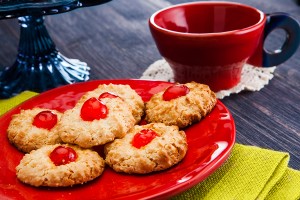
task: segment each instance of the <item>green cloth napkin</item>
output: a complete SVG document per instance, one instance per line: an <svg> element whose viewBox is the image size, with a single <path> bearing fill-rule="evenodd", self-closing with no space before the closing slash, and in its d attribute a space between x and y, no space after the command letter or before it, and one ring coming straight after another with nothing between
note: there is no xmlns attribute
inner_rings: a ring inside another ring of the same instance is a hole
<svg viewBox="0 0 300 200"><path fill-rule="evenodd" d="M25 91L20 94L11 98L7 99L0 99L0 116L14 107L18 105L24 101L32 97L37 95L38 93L33 92L29 91Z"/></svg>
<svg viewBox="0 0 300 200"><path fill-rule="evenodd" d="M259 148L258 147L235 144L230 156L226 162L215 172L202 182L190 189L171 199L177 200L196 199L219 200L258 200L262 199L271 200L300 200L300 171L294 170L288 167L289 155L288 153ZM37 95L37 93L26 91L10 99L0 100L0 115L29 98Z"/></svg>
<svg viewBox="0 0 300 200"><path fill-rule="evenodd" d="M300 172L289 168L288 167L289 154L284 152L279 152L271 150L259 148L258 147L235 144L235 145L229 158L218 170L201 183L181 194L173 198L174 200L193 199L216 200L258 200L262 199L275 200L296 200L300 199Z"/></svg>

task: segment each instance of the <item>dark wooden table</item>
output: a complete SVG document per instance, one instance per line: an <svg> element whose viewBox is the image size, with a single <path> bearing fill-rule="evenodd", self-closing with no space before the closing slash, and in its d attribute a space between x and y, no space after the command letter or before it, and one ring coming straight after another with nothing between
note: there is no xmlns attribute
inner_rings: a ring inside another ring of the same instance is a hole
<svg viewBox="0 0 300 200"><path fill-rule="evenodd" d="M69 58L76 58L86 62L91 66L91 79L139 78L149 65L161 58L150 34L147 20L154 12L169 5L187 1L173 0L157 0L153 1L133 0L115 0L103 5L80 9L65 13L46 17L45 23L59 51ZM227 97L221 101L230 109L236 123L237 133L237 143L252 145L276 150L289 152L291 156L289 166L295 169L300 169L300 48L294 56L276 69L275 76L267 86L258 92L245 92ZM19 33L18 19L0 20L0 69L13 63L17 52ZM300 8L295 0L270 0L266 1L248 0L236 0L236 1L254 6L265 12L288 12L300 22ZM269 38L267 44L270 49L280 47L283 36L282 31L276 31Z"/></svg>

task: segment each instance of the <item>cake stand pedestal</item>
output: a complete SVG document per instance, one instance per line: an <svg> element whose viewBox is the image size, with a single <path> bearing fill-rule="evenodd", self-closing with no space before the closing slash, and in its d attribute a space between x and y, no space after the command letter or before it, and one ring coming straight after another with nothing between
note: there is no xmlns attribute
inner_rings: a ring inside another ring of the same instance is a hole
<svg viewBox="0 0 300 200"><path fill-rule="evenodd" d="M76 59L69 59L62 55L57 49L44 24L44 19L46 15L56 14L69 11L77 8L101 4L107 2L107 0L81 1L75 1L71 0L65 1L46 0L44 1L35 1L39 3L27 3L31 1L14 1L14 3L0 3L0 19L14 18L18 18L20 26L20 37L17 57L13 65L5 68L3 71L0 71L0 98L8 98L18 94L23 91L28 90L38 92L42 92L62 85L85 81L89 80L90 68L87 64Z"/></svg>

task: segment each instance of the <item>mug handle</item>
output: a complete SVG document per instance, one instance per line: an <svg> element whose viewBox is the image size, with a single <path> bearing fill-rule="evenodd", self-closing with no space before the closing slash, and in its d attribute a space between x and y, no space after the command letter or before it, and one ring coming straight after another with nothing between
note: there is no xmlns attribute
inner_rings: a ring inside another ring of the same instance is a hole
<svg viewBox="0 0 300 200"><path fill-rule="evenodd" d="M298 22L288 14L286 13L274 13L270 14L267 14L267 19L264 31L264 41L270 33L274 30L278 28L283 29L286 33L286 38L281 48L276 50L272 52L268 51L264 48L263 47L262 63L262 67L269 67L278 65L284 62L290 58L297 50L298 47L300 43L300 26Z"/></svg>

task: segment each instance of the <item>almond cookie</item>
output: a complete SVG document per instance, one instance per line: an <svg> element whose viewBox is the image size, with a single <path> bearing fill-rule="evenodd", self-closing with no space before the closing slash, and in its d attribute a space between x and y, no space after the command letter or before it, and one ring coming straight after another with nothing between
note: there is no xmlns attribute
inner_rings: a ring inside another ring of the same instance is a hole
<svg viewBox="0 0 300 200"><path fill-rule="evenodd" d="M92 97L83 102L77 103L74 108L66 111L63 115L58 125L59 134L63 142L67 143L76 144L84 148L89 148L95 146L104 144L113 140L116 138L122 138L126 134L128 130L134 126L135 120L131 112L130 107L122 99L118 98L104 98L100 100L94 97Z"/></svg>
<svg viewBox="0 0 300 200"><path fill-rule="evenodd" d="M7 130L7 134L9 141L13 144L20 150L24 152L29 152L32 150L37 149L45 145L56 144L61 142L57 129L57 124L61 117L62 113L55 110L52 110L40 108L32 108L34 109L22 110L21 109L20 113L13 115L12 119Z"/></svg>
<svg viewBox="0 0 300 200"><path fill-rule="evenodd" d="M199 121L208 114L209 114L216 104L217 102L216 96L214 92L210 90L209 86L201 84L194 82L183 84L178 84L171 86L164 91L158 93L153 95L150 100L146 104L146 115L145 120L149 122L159 122L164 123L167 125L176 125L180 128L183 128L194 123Z"/></svg>
<svg viewBox="0 0 300 200"><path fill-rule="evenodd" d="M185 133L176 126L167 126L162 123L154 123L141 126L137 125L133 127L125 137L121 139L117 139L112 142L105 145L104 148L104 152L106 156L105 160L107 164L117 172L123 172L131 174L133 173L140 174L144 174L169 168L182 160L186 154L187 150L187 142Z"/></svg>
<svg viewBox="0 0 300 200"><path fill-rule="evenodd" d="M71 186L77 184L81 184L92 180L101 175L104 169L105 164L104 160L100 157L98 153L89 149L82 149L74 145L63 145L58 144L54 145L49 145L41 147L40 149L34 150L24 156L16 168L17 174L17 178L24 183L34 186L38 187L39 186L60 187Z"/></svg>
<svg viewBox="0 0 300 200"><path fill-rule="evenodd" d="M132 113L136 121L136 125L140 120L144 113L144 103L141 97L137 94L135 90L134 90L128 85L108 84L109 85L103 84L101 84L94 90L88 92L84 95L82 97L79 101L79 102L83 102L92 97L100 98L98 97L101 95L106 95L102 93L110 93L111 95L115 95L115 97L119 97L124 100L127 104L129 104L132 110Z"/></svg>

